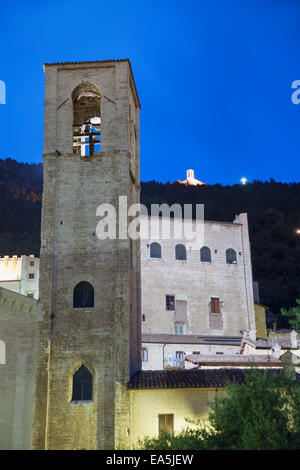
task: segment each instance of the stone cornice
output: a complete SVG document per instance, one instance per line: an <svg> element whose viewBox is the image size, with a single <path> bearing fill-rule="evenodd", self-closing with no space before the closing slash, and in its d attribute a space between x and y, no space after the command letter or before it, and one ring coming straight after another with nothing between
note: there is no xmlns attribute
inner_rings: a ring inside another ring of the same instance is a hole
<svg viewBox="0 0 300 470"><path fill-rule="evenodd" d="M14 312L18 312L28 314L35 316L37 309L37 300L33 299L22 294L17 293L4 288L0 287L0 312L3 307L8 308L14 311Z"/></svg>

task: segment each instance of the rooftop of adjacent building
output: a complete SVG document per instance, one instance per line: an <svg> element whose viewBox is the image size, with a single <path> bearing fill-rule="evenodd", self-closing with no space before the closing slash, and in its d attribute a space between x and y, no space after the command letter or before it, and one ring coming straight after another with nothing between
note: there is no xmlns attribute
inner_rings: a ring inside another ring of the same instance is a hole
<svg viewBox="0 0 300 470"><path fill-rule="evenodd" d="M235 366L244 365L242 366L248 365L249 367L252 365L258 366L281 367L281 363L280 359L270 355L248 354L250 355L235 354L229 354L213 355L193 354L186 356L185 360L191 363L195 364L199 366L204 366L208 365L212 366L217 365L228 366L232 365Z"/></svg>
<svg viewBox="0 0 300 470"><path fill-rule="evenodd" d="M138 371L132 376L128 384L128 389L166 389L199 388L223 388L229 383L235 382L242 384L245 380L245 375L246 371L242 369L220 369L200 369L178 370L172 370ZM268 374L279 374L281 369L277 368L270 369L266 368L261 370L263 374L266 370ZM300 384L300 375L296 374L297 383Z"/></svg>
<svg viewBox="0 0 300 470"><path fill-rule="evenodd" d="M32 254L28 256L26 255L19 256L15 255L11 257L8 256L0 257L0 282L21 281L22 267L24 268L24 265L28 265L28 270L31 265L31 269L36 263L38 269L39 265L39 258L37 258Z"/></svg>

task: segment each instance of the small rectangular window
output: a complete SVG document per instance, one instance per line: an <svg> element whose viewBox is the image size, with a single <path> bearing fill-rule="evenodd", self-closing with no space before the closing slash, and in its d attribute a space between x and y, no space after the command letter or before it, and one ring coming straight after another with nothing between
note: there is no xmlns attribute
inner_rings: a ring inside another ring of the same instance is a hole
<svg viewBox="0 0 300 470"><path fill-rule="evenodd" d="M185 366L184 365L184 352L182 351L176 351L176 366L181 367Z"/></svg>
<svg viewBox="0 0 300 470"><path fill-rule="evenodd" d="M220 313L220 303L219 298L211 298L211 313Z"/></svg>
<svg viewBox="0 0 300 470"><path fill-rule="evenodd" d="M174 430L174 414L159 414L158 419L159 434L163 433L161 432L166 432L170 434L173 434Z"/></svg>
<svg viewBox="0 0 300 470"><path fill-rule="evenodd" d="M32 293L27 293L27 297L32 298L34 297L34 294Z"/></svg>
<svg viewBox="0 0 300 470"><path fill-rule="evenodd" d="M146 318L144 314L142 316L142 321L145 322L146 320Z"/></svg>
<svg viewBox="0 0 300 470"><path fill-rule="evenodd" d="M34 260L31 260L30 262L30 266L34 266L35 262L34 264Z"/></svg>
<svg viewBox="0 0 300 470"><path fill-rule="evenodd" d="M220 302L219 298L211 298L210 306L209 319L209 328L214 329L222 329L223 327L223 321L220 306Z"/></svg>
<svg viewBox="0 0 300 470"><path fill-rule="evenodd" d="M142 362L148 362L148 350L146 348L142 348Z"/></svg>
<svg viewBox="0 0 300 470"><path fill-rule="evenodd" d="M175 334L178 335L183 335L184 333L184 325L182 324L177 324L179 323L175 324Z"/></svg>
<svg viewBox="0 0 300 470"><path fill-rule="evenodd" d="M175 296L173 295L166 295L166 310L173 311L175 311Z"/></svg>
<svg viewBox="0 0 300 470"><path fill-rule="evenodd" d="M29 273L29 279L34 279L34 273Z"/></svg>

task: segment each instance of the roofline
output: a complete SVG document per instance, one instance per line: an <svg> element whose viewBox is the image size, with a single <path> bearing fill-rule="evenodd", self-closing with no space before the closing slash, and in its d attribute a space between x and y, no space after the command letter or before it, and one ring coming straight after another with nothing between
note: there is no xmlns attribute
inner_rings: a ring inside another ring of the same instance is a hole
<svg viewBox="0 0 300 470"><path fill-rule="evenodd" d="M211 336L211 337L203 335L173 335L149 333L144 333L142 336L142 343L147 344L157 343L166 344L190 344L207 344L211 343L221 345L223 344L230 345L240 346L242 341L242 337ZM147 339L147 335L151 336L153 339ZM198 342L202 340L206 341L203 343ZM186 340L195 340L195 342L188 341Z"/></svg>
<svg viewBox="0 0 300 470"><path fill-rule="evenodd" d="M103 64L114 63L127 62L129 66L130 74L130 78L131 78L134 91L134 93L136 96L137 102L140 110L141 106L138 94L137 89L132 70L131 62L130 62L129 58L124 58L126 59L118 59L102 60L86 61L68 62L44 63L43 66L44 71L46 67L53 66L63 66L61 67L68 66L77 66L91 64Z"/></svg>
<svg viewBox="0 0 300 470"><path fill-rule="evenodd" d="M226 225L233 226L241 227L243 224L235 222L221 221L203 219L197 220L199 219L192 218L186 217L188 218L180 217L174 217L155 215L148 214L146 215L140 215L141 219L150 219L154 218L163 219L167 219L171 220L171 221L180 219L195 222L199 221L203 223L214 224Z"/></svg>
<svg viewBox="0 0 300 470"><path fill-rule="evenodd" d="M269 307L258 302L254 302L254 304L262 307L265 309L269 309Z"/></svg>
<svg viewBox="0 0 300 470"><path fill-rule="evenodd" d="M9 296L10 297L14 297L18 298L26 303L32 303L37 304L38 300L23 294L16 292L13 291L0 286L0 294L3 293L3 295Z"/></svg>
<svg viewBox="0 0 300 470"><path fill-rule="evenodd" d="M167 390L180 390L185 389L190 390L194 389L195 390L203 389L210 390L221 390L225 389L225 386L214 386L216 387L208 386L199 386L187 387L189 386L181 387L160 387L162 386L148 388L146 387L131 387L128 383L127 388L127 390L131 390L148 391Z"/></svg>

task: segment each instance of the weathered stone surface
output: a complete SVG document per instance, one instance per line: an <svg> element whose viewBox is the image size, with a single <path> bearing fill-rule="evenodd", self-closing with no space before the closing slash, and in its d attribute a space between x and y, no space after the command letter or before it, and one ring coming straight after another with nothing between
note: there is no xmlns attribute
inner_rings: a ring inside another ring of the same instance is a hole
<svg viewBox="0 0 300 470"><path fill-rule="evenodd" d="M46 66L44 185L42 217L40 297L38 330L33 445L34 449L103 449L128 447L129 397L126 387L130 374L140 367L140 316L139 297L140 267L138 243L133 241L131 258L129 240L99 240L96 235L96 208L103 203L111 203L117 208L119 195L127 196L129 204L139 201L139 193L131 181L129 169L139 183L139 150L135 135L130 130L134 125L138 130L139 108L132 90L132 78L128 61L106 63ZM101 91L101 151L90 158L72 154L72 91L81 81L90 82ZM74 366L84 360L93 372L93 403L71 403L72 373ZM89 281L95 289L95 307L87 309L73 309L73 288L81 281Z"/></svg>

